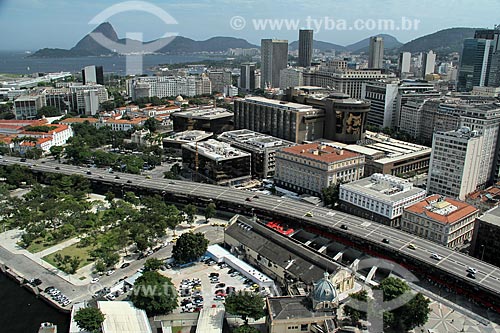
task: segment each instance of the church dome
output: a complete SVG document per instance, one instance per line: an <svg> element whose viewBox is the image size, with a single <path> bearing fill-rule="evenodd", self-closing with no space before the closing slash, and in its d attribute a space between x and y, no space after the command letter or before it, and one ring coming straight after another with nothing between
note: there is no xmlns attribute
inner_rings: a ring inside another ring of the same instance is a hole
<svg viewBox="0 0 500 333"><path fill-rule="evenodd" d="M175 100L178 102L183 102L184 100L182 96L180 95L178 95Z"/></svg>
<svg viewBox="0 0 500 333"><path fill-rule="evenodd" d="M314 288L312 293L312 297L313 301L318 303L327 302L334 302L337 297L337 292L335 286L329 281L329 275L326 271L323 278L314 284Z"/></svg>

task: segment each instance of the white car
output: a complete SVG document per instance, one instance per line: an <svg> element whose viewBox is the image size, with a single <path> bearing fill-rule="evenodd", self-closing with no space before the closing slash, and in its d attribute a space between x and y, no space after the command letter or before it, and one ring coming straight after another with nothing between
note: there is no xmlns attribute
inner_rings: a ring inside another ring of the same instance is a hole
<svg viewBox="0 0 500 333"><path fill-rule="evenodd" d="M442 256L438 255L440 254L434 253L431 255L431 258L437 260L441 260L442 258Z"/></svg>
<svg viewBox="0 0 500 333"><path fill-rule="evenodd" d="M106 274L109 276L113 274L114 274L115 271L113 270L109 270L109 272L108 270Z"/></svg>
<svg viewBox="0 0 500 333"><path fill-rule="evenodd" d="M477 269L476 269L472 267L467 267L466 271L469 273L474 274L478 273L477 272Z"/></svg>
<svg viewBox="0 0 500 333"><path fill-rule="evenodd" d="M98 281L99 283L99 278L97 277L95 278L93 278L90 283L93 284L97 283Z"/></svg>

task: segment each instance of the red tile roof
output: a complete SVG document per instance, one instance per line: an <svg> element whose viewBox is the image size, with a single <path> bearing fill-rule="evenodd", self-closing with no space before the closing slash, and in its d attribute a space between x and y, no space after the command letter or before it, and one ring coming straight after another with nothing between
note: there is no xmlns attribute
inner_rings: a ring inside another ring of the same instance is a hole
<svg viewBox="0 0 500 333"><path fill-rule="evenodd" d="M64 124L83 123L87 121L87 122L92 123L97 123L98 121L98 119L94 118L66 118L68 119L61 120L60 123L63 124Z"/></svg>
<svg viewBox="0 0 500 333"><path fill-rule="evenodd" d="M306 158L328 163L336 162L357 157L361 156L360 154L356 153L346 150L338 149L328 145L323 145L319 143L310 143L312 144L307 144L290 147L281 150L284 152L291 154L300 156Z"/></svg>
<svg viewBox="0 0 500 333"><path fill-rule="evenodd" d="M418 202L413 205L406 208L405 211L420 215L424 215L430 219L446 224L452 224L457 222L475 213L480 212L477 208L462 201L456 200L448 197L444 198L444 201L458 208L446 215L442 215L438 213L434 212L429 209L433 203L437 202L437 200L442 196L438 195L432 195L419 202Z"/></svg>

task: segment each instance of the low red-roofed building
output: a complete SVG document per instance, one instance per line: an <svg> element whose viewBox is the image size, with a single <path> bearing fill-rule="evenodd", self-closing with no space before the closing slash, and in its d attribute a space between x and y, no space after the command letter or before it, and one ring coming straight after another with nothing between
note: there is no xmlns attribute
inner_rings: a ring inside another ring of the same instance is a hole
<svg viewBox="0 0 500 333"><path fill-rule="evenodd" d="M470 241L473 235L475 221L480 211L475 207L465 202L439 195L431 195L423 200L408 207L404 211L401 226L403 230L451 248L458 247Z"/></svg>
<svg viewBox="0 0 500 333"><path fill-rule="evenodd" d="M500 182L499 182L483 190L478 190L466 196L466 202L480 209L483 213L491 209L500 205Z"/></svg>
<svg viewBox="0 0 500 333"><path fill-rule="evenodd" d="M321 195L322 189L340 181L345 182L349 182L357 180L363 177L364 173L365 157L363 155L346 150L327 143L315 143L293 146L277 151L275 156L276 164L275 181L277 185L298 193L306 193L316 195Z"/></svg>

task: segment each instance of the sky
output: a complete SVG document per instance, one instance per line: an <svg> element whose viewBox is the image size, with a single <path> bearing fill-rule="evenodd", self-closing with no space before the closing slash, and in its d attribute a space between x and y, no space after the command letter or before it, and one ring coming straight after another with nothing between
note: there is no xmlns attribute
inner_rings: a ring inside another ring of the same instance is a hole
<svg viewBox="0 0 500 333"><path fill-rule="evenodd" d="M34 50L45 47L58 48L71 48L86 34L96 27L98 22L109 21L122 38L129 32L142 33L144 40L156 39L165 34L176 34L198 40L203 40L216 36L227 36L243 38L256 45L260 44L260 39L267 38L287 39L293 41L298 39L297 28L312 28L315 32L314 39L343 45L347 45L380 33L390 34L405 42L442 29L454 27L475 27L490 28L499 23L500 1L496 0L257 0L155 0L130 2L109 0L0 0L0 50ZM383 22L379 24L380 19L391 19L394 23L394 29L386 29ZM124 10L111 6L120 4ZM143 10L155 6L151 12ZM415 20L420 21L415 29ZM271 29L269 22L276 25Z"/></svg>

